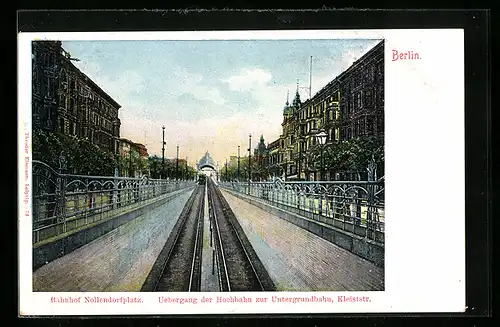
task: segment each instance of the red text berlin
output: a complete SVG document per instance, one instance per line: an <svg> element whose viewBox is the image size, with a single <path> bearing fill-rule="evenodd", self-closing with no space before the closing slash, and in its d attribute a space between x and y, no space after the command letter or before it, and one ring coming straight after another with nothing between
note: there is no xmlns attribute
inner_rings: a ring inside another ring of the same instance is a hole
<svg viewBox="0 0 500 327"><path fill-rule="evenodd" d="M403 60L416 60L421 59L420 55L417 53L413 51L399 52L396 50L392 50L392 61Z"/></svg>

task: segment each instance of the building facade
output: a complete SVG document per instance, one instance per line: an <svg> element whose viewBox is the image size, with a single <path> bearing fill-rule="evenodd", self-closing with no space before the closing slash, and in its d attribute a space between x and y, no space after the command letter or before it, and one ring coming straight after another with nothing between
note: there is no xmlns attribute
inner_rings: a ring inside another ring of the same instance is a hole
<svg viewBox="0 0 500 327"><path fill-rule="evenodd" d="M263 135L261 135L258 143L254 150L253 159L255 170L252 174L252 180L258 181L262 181L268 178L269 173L268 164L268 151Z"/></svg>
<svg viewBox="0 0 500 327"><path fill-rule="evenodd" d="M269 143L267 150L268 150L267 158L269 170L269 175L271 179L279 178L284 177L281 170L279 158L280 154L280 139L279 139Z"/></svg>
<svg viewBox="0 0 500 327"><path fill-rule="evenodd" d="M302 102L297 88L296 93L291 105L287 100L283 110L282 133L277 141L272 142L273 146L270 152L270 166L277 166L279 171L283 172L284 179L318 180L320 175L317 133L321 131L327 132L326 146L334 146L340 142L371 136L383 142L384 136L384 42L382 41L356 61L346 70L325 86L310 99ZM323 177L328 180L336 179L335 173L328 170Z"/></svg>
<svg viewBox="0 0 500 327"><path fill-rule="evenodd" d="M150 176L149 157L146 146L140 143L136 143L128 139L124 138L119 138L119 153L122 159L123 166L120 170L122 175L128 177L141 177L146 175ZM160 160L160 166L161 164L161 158L156 158L156 160ZM136 153L137 155L136 160L131 158L136 156ZM132 153L132 156L129 156L129 153ZM137 162L137 156L139 159ZM134 164L131 164L133 160Z"/></svg>
<svg viewBox="0 0 500 327"><path fill-rule="evenodd" d="M43 41L32 42L32 118L33 129L37 128L52 132L56 126L58 110L58 81L60 65L59 57L61 50L60 43Z"/></svg>
<svg viewBox="0 0 500 327"><path fill-rule="evenodd" d="M138 152L140 157L142 158L146 158L146 160L149 156L146 146L140 143L134 143L135 146Z"/></svg>
<svg viewBox="0 0 500 327"><path fill-rule="evenodd" d="M72 61L79 59L73 57L62 48L60 41L33 41L32 46L33 79L32 88L32 105L33 127L48 131L57 132L67 135L72 135L82 138L86 137L93 143L106 150L115 154L119 154L120 122L118 112L121 106L86 75L73 65Z"/></svg>
<svg viewBox="0 0 500 327"><path fill-rule="evenodd" d="M130 151L134 151L138 152L138 150L135 146L135 143L125 138L120 138L119 141L119 153L122 158L126 158L128 154Z"/></svg>

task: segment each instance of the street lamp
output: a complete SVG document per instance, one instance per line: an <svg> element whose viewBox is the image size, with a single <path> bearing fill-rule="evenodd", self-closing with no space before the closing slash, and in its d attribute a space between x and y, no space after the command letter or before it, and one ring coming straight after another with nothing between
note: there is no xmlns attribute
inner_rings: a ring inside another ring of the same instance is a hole
<svg viewBox="0 0 500 327"><path fill-rule="evenodd" d="M179 163L179 146L177 145L176 162L176 166L175 179L178 180L179 178L179 173L178 169Z"/></svg>
<svg viewBox="0 0 500 327"><path fill-rule="evenodd" d="M239 183L240 177L240 147L238 144L238 160L237 165L238 163L237 170L237 179Z"/></svg>
<svg viewBox="0 0 500 327"><path fill-rule="evenodd" d="M249 134L249 146L248 151L249 155L248 166L249 171L248 174L248 194L250 194L251 176L251 134Z"/></svg>
<svg viewBox="0 0 500 327"><path fill-rule="evenodd" d="M160 179L165 178L165 173L164 175L165 167L165 159L164 155L165 151L165 144L166 144L164 140L165 138L165 125L163 125L162 128L162 164L162 170L161 174Z"/></svg>
<svg viewBox="0 0 500 327"><path fill-rule="evenodd" d="M323 180L323 170L324 166L323 157L323 151L325 142L327 137L327 133L324 131L320 131L316 136L321 147L321 157L320 176L320 180Z"/></svg>
<svg viewBox="0 0 500 327"><path fill-rule="evenodd" d="M225 180L227 183L228 179L228 164L227 159L226 157L225 168Z"/></svg>
<svg viewBox="0 0 500 327"><path fill-rule="evenodd" d="M132 177L133 172L132 169L132 147L130 144L129 153L129 177Z"/></svg>

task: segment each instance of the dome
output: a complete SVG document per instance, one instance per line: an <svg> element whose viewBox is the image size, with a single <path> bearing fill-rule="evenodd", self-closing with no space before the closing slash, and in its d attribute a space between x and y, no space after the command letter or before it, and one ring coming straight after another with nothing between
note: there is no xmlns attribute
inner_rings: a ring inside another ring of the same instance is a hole
<svg viewBox="0 0 500 327"><path fill-rule="evenodd" d="M297 107L298 106L301 104L300 96L298 90L297 91L295 97L293 101L293 106Z"/></svg>
<svg viewBox="0 0 500 327"><path fill-rule="evenodd" d="M287 100L285 105L283 109L283 114L289 114L291 111L291 109L289 105L288 96L288 91L287 94Z"/></svg>

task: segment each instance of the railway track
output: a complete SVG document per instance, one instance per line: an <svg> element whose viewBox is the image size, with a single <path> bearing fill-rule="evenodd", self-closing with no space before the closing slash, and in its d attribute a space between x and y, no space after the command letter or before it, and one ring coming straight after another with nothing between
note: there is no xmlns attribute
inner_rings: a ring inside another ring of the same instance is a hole
<svg viewBox="0 0 500 327"><path fill-rule="evenodd" d="M201 290L201 261L203 241L203 221L204 195L205 189L204 185L198 185L193 192L187 202L180 216L155 263L142 287L141 291L146 291L163 292L167 291L178 292L196 292Z"/></svg>
<svg viewBox="0 0 500 327"><path fill-rule="evenodd" d="M208 196L210 220L212 231L213 242L215 246L215 250L220 291L275 291L275 286L263 265L251 245L228 204L219 189L215 186L213 182L209 180L208 187Z"/></svg>
<svg viewBox="0 0 500 327"><path fill-rule="evenodd" d="M275 285L254 250L221 192L209 178L205 185L198 185L194 190L183 209L166 242L143 285L140 291L151 292L194 292L201 291L202 278L209 278L214 282L210 288L211 291L275 291ZM202 277L203 254L205 190L207 194L210 229L210 244L212 256L211 260L206 258Z"/></svg>

